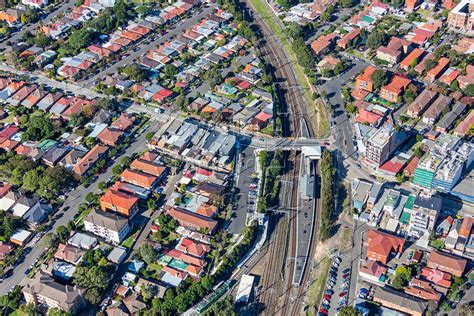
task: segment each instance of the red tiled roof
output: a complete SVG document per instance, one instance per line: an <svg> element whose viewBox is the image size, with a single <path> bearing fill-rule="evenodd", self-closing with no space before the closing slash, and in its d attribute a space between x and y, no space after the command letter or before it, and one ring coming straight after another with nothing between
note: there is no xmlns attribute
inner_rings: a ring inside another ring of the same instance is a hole
<svg viewBox="0 0 474 316"><path fill-rule="evenodd" d="M369 259L379 261L383 263L386 263L391 252L402 252L405 241L404 239L390 234L370 229L368 232L368 250L367 255Z"/></svg>
<svg viewBox="0 0 474 316"><path fill-rule="evenodd" d="M363 108L361 108L360 110L359 108L359 113L356 118L356 122L361 123L368 123L372 125L376 123L383 117L375 113L368 111Z"/></svg>
<svg viewBox="0 0 474 316"><path fill-rule="evenodd" d="M107 127L98 134L97 138L104 144L111 146L115 146L120 140L123 136L124 134L122 131L114 129Z"/></svg>
<svg viewBox="0 0 474 316"><path fill-rule="evenodd" d="M206 254L210 249L211 248L207 245L202 243L199 243L187 238L183 238L180 242L179 245L175 248L185 253L189 253L190 254L198 257L202 257L206 255Z"/></svg>
<svg viewBox="0 0 474 316"><path fill-rule="evenodd" d="M155 183L156 183L157 177L146 173L129 169L127 169L122 172L121 176L121 180L141 187L149 189L152 188Z"/></svg>
<svg viewBox="0 0 474 316"><path fill-rule="evenodd" d="M138 202L138 198L128 194L114 190L109 188L104 195L100 199L101 206L104 210L108 209L112 207L118 209L118 213L128 213L122 211L128 211L132 210ZM126 214L129 215L131 214Z"/></svg>
<svg viewBox="0 0 474 316"><path fill-rule="evenodd" d="M427 266L434 269L436 268L445 272L451 273L459 277L461 277L466 267L467 263L467 259L460 258L447 254L436 251L431 251L427 262Z"/></svg>
<svg viewBox="0 0 474 316"><path fill-rule="evenodd" d="M139 159L136 159L131 163L130 168L142 171L151 175L158 177L158 178L162 176L163 172L165 172L166 168L166 167L156 164L156 163L138 158Z"/></svg>

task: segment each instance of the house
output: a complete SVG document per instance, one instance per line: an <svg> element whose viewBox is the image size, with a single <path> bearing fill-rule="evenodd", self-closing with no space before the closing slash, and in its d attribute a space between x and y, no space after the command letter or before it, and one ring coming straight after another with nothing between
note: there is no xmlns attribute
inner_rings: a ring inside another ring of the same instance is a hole
<svg viewBox="0 0 474 316"><path fill-rule="evenodd" d="M10 237L10 242L17 245L21 247L25 246L33 235L34 234L30 231L22 229L17 229Z"/></svg>
<svg viewBox="0 0 474 316"><path fill-rule="evenodd" d="M85 251L81 249L74 246L68 244L60 243L58 246L57 250L54 255L55 259L64 261L76 265L81 261L83 256L85 253Z"/></svg>
<svg viewBox="0 0 474 316"><path fill-rule="evenodd" d="M356 118L356 122L359 123L364 124L366 123L371 126L375 126L376 127L380 125L383 119L383 116L379 115L379 114L368 111L362 108L363 109L360 109L358 114Z"/></svg>
<svg viewBox="0 0 474 316"><path fill-rule="evenodd" d="M157 297L161 299L164 297L165 293L168 288L162 284L160 282L148 279L142 278L140 278L136 283L134 290L138 293L140 293L142 288L146 287L146 288L150 289L155 298L156 297Z"/></svg>
<svg viewBox="0 0 474 316"><path fill-rule="evenodd" d="M433 82L446 70L449 65L450 60L449 59L445 57L441 57L438 61L436 66L428 71L425 77L425 79L429 82Z"/></svg>
<svg viewBox="0 0 474 316"><path fill-rule="evenodd" d="M121 177L121 181L133 184L147 189L151 189L156 185L158 181L158 177L154 176L153 175L136 170L127 169L122 172Z"/></svg>
<svg viewBox="0 0 474 316"><path fill-rule="evenodd" d="M437 269L433 269L425 267L422 268L421 276L426 280L436 285L444 288L447 289L451 286L452 281L452 277L451 274L442 271Z"/></svg>
<svg viewBox="0 0 474 316"><path fill-rule="evenodd" d="M109 261L116 264L119 264L123 262L127 256L128 253L127 248L120 246L116 246L118 247L114 247L110 253L108 254L107 259Z"/></svg>
<svg viewBox="0 0 474 316"><path fill-rule="evenodd" d="M328 55L327 55L317 64L320 69L331 70L331 71L334 70L335 66L341 62L341 60L332 56Z"/></svg>
<svg viewBox="0 0 474 316"><path fill-rule="evenodd" d="M371 260L378 261L384 264L388 262L391 255L393 254L398 255L402 253L405 241L403 238L397 237L387 233L370 229L368 232L368 244L367 257Z"/></svg>
<svg viewBox="0 0 474 316"><path fill-rule="evenodd" d="M50 149L43 155L41 159L47 166L52 167L59 163L61 159L63 159L66 154L70 151L70 148L62 145L58 145L54 146Z"/></svg>
<svg viewBox="0 0 474 316"><path fill-rule="evenodd" d="M135 119L135 117L129 114L123 113L111 124L111 127L115 129L123 132L127 132L130 130L134 123Z"/></svg>
<svg viewBox="0 0 474 316"><path fill-rule="evenodd" d="M196 214L183 210L175 208L172 208L167 211L167 214L179 222L181 226L182 226L191 230L197 231L204 230L212 234L217 227L217 221L214 220L201 215Z"/></svg>
<svg viewBox="0 0 474 316"><path fill-rule="evenodd" d="M380 281L380 278L386 273L387 269L385 266L376 261L368 260L361 262L359 269L359 275L364 279L370 282L376 283L377 285Z"/></svg>
<svg viewBox="0 0 474 316"><path fill-rule="evenodd" d="M37 89L37 85L25 85L19 89L16 93L11 96L6 101L10 104L15 106L20 104L24 99Z"/></svg>
<svg viewBox="0 0 474 316"><path fill-rule="evenodd" d="M88 250L92 249L98 244L98 240L94 237L84 233L76 232L75 234L68 239L67 244L71 245L77 248L82 248L80 249Z"/></svg>
<svg viewBox="0 0 474 316"><path fill-rule="evenodd" d="M407 110L406 115L413 118L417 118L424 113L433 102L439 94L435 91L433 91L428 89L424 89L415 99L408 107Z"/></svg>
<svg viewBox="0 0 474 316"><path fill-rule="evenodd" d="M460 102L456 102L452 108L452 110L445 114L442 118L438 123L435 130L441 133L444 133L450 130L453 126L456 120L467 110L467 106L464 104Z"/></svg>
<svg viewBox="0 0 474 316"><path fill-rule="evenodd" d="M23 215L23 219L27 222L30 227L34 228L36 227L45 221L51 213L52 213L53 209L51 205L45 201L38 201Z"/></svg>
<svg viewBox="0 0 474 316"><path fill-rule="evenodd" d="M210 250L211 249L209 245L197 242L187 238L186 238L181 239L181 240L176 247L176 249L186 254L201 258L205 256Z"/></svg>
<svg viewBox="0 0 474 316"><path fill-rule="evenodd" d="M57 308L67 312L74 313L83 306L84 306L85 302L83 295L85 294L85 290L76 286L66 285L57 282L50 276L40 271L33 280L26 283L22 290L25 300L28 304L41 305L45 305L49 308Z"/></svg>
<svg viewBox="0 0 474 316"><path fill-rule="evenodd" d="M378 59L386 61L390 65L394 65L400 61L402 55L408 53L411 48L411 44L409 41L395 37L392 37L387 45L388 46L382 46L377 49L376 55Z"/></svg>
<svg viewBox="0 0 474 316"><path fill-rule="evenodd" d="M80 176L86 175L99 159L103 158L107 153L110 147L98 144L97 143L90 151L85 154L83 158L81 158L73 168L73 172Z"/></svg>
<svg viewBox="0 0 474 316"><path fill-rule="evenodd" d="M380 97L390 102L395 103L399 102L402 95L411 83L411 80L397 75L395 75L392 79L390 83L382 87L380 91Z"/></svg>
<svg viewBox="0 0 474 316"><path fill-rule="evenodd" d="M461 73L453 68L448 68L441 76L439 79L440 82L450 86L459 75Z"/></svg>
<svg viewBox="0 0 474 316"><path fill-rule="evenodd" d="M62 93L58 92L54 93L50 93L46 94L41 100L40 99L36 105L40 110L45 111L45 112L50 110L50 109L56 102L62 98Z"/></svg>
<svg viewBox="0 0 474 316"><path fill-rule="evenodd" d="M68 152L62 159L59 163L67 169L72 170L77 163L85 156L87 152L82 150L78 148L74 148Z"/></svg>
<svg viewBox="0 0 474 316"><path fill-rule="evenodd" d="M351 31L346 34L337 42L337 46L341 47L343 49L347 49L359 35L360 33L360 29L356 28L353 28Z"/></svg>
<svg viewBox="0 0 474 316"><path fill-rule="evenodd" d="M427 261L427 267L433 269L437 269L454 275L458 277L462 277L467 264L467 260L462 258L456 257L456 256L440 252L440 251L433 250L430 254Z"/></svg>
<svg viewBox="0 0 474 316"><path fill-rule="evenodd" d="M382 287L376 286L373 295L373 301L378 303L385 307L390 309L399 311L406 314L414 316L423 316L428 307L428 303L422 299L416 298L410 295L396 291L387 287Z"/></svg>
<svg viewBox="0 0 474 316"><path fill-rule="evenodd" d="M138 204L138 198L122 192L117 191L112 189L108 189L104 195L100 199L100 206L103 212L110 211L115 212L119 214L123 215L127 217L133 217L139 209Z"/></svg>
<svg viewBox="0 0 474 316"><path fill-rule="evenodd" d="M21 102L21 105L26 107L27 108L31 108L37 104L41 99L47 95L47 92L46 92L41 89L36 89L28 96Z"/></svg>
<svg viewBox="0 0 474 316"><path fill-rule="evenodd" d="M466 68L466 75L464 75L458 76L457 80L459 84L459 87L464 90L468 85L473 84L474 84L474 66L472 65L467 65Z"/></svg>
<svg viewBox="0 0 474 316"><path fill-rule="evenodd" d="M124 132L107 127L101 131L98 135L97 138L104 144L109 146L114 147L120 143L124 136Z"/></svg>
<svg viewBox="0 0 474 316"><path fill-rule="evenodd" d="M14 248L13 244L6 242L0 242L0 260L3 260L9 256L10 254L14 249Z"/></svg>
<svg viewBox="0 0 474 316"><path fill-rule="evenodd" d="M103 212L99 210L92 210L89 214L84 217L84 230L90 232L99 237L103 238L108 242L115 244L119 244L123 241L130 231L131 228L129 222L128 218L127 218L107 212Z"/></svg>
<svg viewBox="0 0 474 316"><path fill-rule="evenodd" d="M33 196L28 196L24 194L19 194L21 195L17 196L16 203L12 206L11 211L13 215L18 217L22 217L37 203L38 199L37 197Z"/></svg>
<svg viewBox="0 0 474 316"><path fill-rule="evenodd" d="M435 290L434 290L430 283L430 282L417 278L413 278L410 282L408 287L405 287L404 290L405 293L424 300L427 301L432 301L438 304L443 294Z"/></svg>
<svg viewBox="0 0 474 316"><path fill-rule="evenodd" d="M372 78L371 78L373 74L377 69L376 67L369 65L364 71L364 72L356 77L356 89L364 90L367 91L372 92L373 90L373 82Z"/></svg>
<svg viewBox="0 0 474 316"><path fill-rule="evenodd" d="M437 226L436 230L436 234L442 237L446 237L448 234L450 230L454 220L453 217L449 216L448 216Z"/></svg>
<svg viewBox="0 0 474 316"><path fill-rule="evenodd" d="M471 111L466 117L463 121L460 122L458 126L454 129L454 135L459 136L457 137L462 137L466 136L470 129L474 124L474 111Z"/></svg>

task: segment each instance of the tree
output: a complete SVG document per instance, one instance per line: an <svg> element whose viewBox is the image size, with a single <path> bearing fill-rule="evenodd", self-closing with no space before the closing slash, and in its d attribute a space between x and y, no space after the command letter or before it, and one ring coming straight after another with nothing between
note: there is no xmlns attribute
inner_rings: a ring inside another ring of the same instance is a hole
<svg viewBox="0 0 474 316"><path fill-rule="evenodd" d="M108 110L112 110L113 111L118 109L119 105L119 104L115 99L111 98L102 98L96 102L96 106L100 109Z"/></svg>
<svg viewBox="0 0 474 316"><path fill-rule="evenodd" d="M141 5L135 8L136 12L142 17L145 17L150 14L151 10L151 7L147 5Z"/></svg>
<svg viewBox="0 0 474 316"><path fill-rule="evenodd" d="M403 6L404 2L404 0L391 0L391 6L395 8L399 8Z"/></svg>
<svg viewBox="0 0 474 316"><path fill-rule="evenodd" d="M352 0L339 0L339 4L344 8L349 8L354 6L354 1Z"/></svg>
<svg viewBox="0 0 474 316"><path fill-rule="evenodd" d="M385 85L388 83L388 78L387 73L383 70L377 69L379 70L375 70L372 75L371 78L373 82L374 90L376 90Z"/></svg>
<svg viewBox="0 0 474 316"><path fill-rule="evenodd" d="M155 200L153 199L148 199L147 202L147 208L151 210L153 210L157 208L157 204Z"/></svg>
<svg viewBox="0 0 474 316"><path fill-rule="evenodd" d="M341 316L356 316L361 315L361 313L355 310L354 307L350 306L345 306L339 311L338 315Z"/></svg>
<svg viewBox="0 0 474 316"><path fill-rule="evenodd" d="M392 285L395 289L399 290L403 288L405 284L403 279L399 276L395 276L392 281Z"/></svg>
<svg viewBox="0 0 474 316"><path fill-rule="evenodd" d="M92 192L88 192L85 198L86 201L90 204L94 205L98 205L99 201L99 195Z"/></svg>
<svg viewBox="0 0 474 316"><path fill-rule="evenodd" d="M40 168L36 168L25 173L23 177L23 183L22 188L30 192L35 192L40 188L40 184L41 176Z"/></svg>
<svg viewBox="0 0 474 316"><path fill-rule="evenodd" d="M37 115L30 117L26 131L22 135L22 140L25 141L29 140L36 141L40 141L51 137L55 134L55 130L49 118L43 115Z"/></svg>
<svg viewBox="0 0 474 316"><path fill-rule="evenodd" d="M148 142L149 140L149 142L153 139L154 133L152 132L148 132L145 137Z"/></svg>
<svg viewBox="0 0 474 316"><path fill-rule="evenodd" d="M58 308L54 307L49 309L47 315L50 316L67 316L71 315L70 313L62 310Z"/></svg>
<svg viewBox="0 0 474 316"><path fill-rule="evenodd" d="M470 97L474 97L474 84L468 84L463 91L465 92L463 93Z"/></svg>
<svg viewBox="0 0 474 316"><path fill-rule="evenodd" d="M289 22L285 30L286 35L292 38L293 40L301 37L303 32L303 30L301 26L298 23L294 22Z"/></svg>
<svg viewBox="0 0 474 316"><path fill-rule="evenodd" d="M367 37L366 43L368 47L372 49L376 49L384 43L386 39L386 34L380 31L377 31L375 30L371 32Z"/></svg>
<svg viewBox="0 0 474 316"><path fill-rule="evenodd" d="M56 243L57 239L56 235L50 232L49 232L45 234L42 240L42 243L45 247L49 248L53 247Z"/></svg>
<svg viewBox="0 0 474 316"><path fill-rule="evenodd" d="M122 68L122 72L127 75L133 80L139 82L144 81L147 77L147 71L136 64L131 64Z"/></svg>
<svg viewBox="0 0 474 316"><path fill-rule="evenodd" d="M50 45L51 43L51 39L44 33L40 31L38 31L35 36L34 43L35 41L35 45L40 47L44 48Z"/></svg>
<svg viewBox="0 0 474 316"><path fill-rule="evenodd" d="M426 72L434 68L437 64L437 62L433 59L428 59L425 63L425 70Z"/></svg>
<svg viewBox="0 0 474 316"><path fill-rule="evenodd" d="M140 293L145 302L147 302L154 297L154 292L152 286L149 284L145 284L147 285L142 285L142 287L140 289Z"/></svg>
<svg viewBox="0 0 474 316"><path fill-rule="evenodd" d="M58 226L56 230L56 234L61 241L64 241L69 233L66 227L62 226Z"/></svg>
<svg viewBox="0 0 474 316"><path fill-rule="evenodd" d="M167 64L164 69L164 74L167 79L172 79L177 73L178 75L178 70L175 66L171 64Z"/></svg>
<svg viewBox="0 0 474 316"><path fill-rule="evenodd" d="M156 260L158 254L157 251L149 244L145 243L140 247L139 251L140 255L144 262L145 262L148 264L149 264Z"/></svg>

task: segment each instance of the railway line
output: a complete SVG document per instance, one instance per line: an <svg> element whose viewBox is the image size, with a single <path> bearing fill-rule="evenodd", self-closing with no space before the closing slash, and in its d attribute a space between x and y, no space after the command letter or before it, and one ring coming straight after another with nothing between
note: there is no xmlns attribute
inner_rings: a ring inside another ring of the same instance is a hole
<svg viewBox="0 0 474 316"><path fill-rule="evenodd" d="M310 276L308 259L314 257L314 251L311 238L308 243L308 251L304 259L304 265L301 272L300 282L295 284L294 277L297 266L297 251L300 234L298 230L299 195L300 173L302 158L302 153L298 151L291 151L286 161L291 163L281 181L280 208L286 210L282 212L270 212L270 236L266 253L266 263L256 295L256 301L258 301L258 313L265 315L298 315L301 310L302 302L307 288L306 285ZM256 46L268 66L269 73L273 78L280 103L280 116L282 120L282 136L303 137L310 138L314 136L312 123L309 119L304 92L299 84L291 62L278 39L265 23L261 16L254 14L254 24L258 25L258 35L259 40ZM312 216L313 222L310 228L312 237L317 236L317 212ZM252 3L246 2L251 7ZM301 269L300 264L297 269Z"/></svg>

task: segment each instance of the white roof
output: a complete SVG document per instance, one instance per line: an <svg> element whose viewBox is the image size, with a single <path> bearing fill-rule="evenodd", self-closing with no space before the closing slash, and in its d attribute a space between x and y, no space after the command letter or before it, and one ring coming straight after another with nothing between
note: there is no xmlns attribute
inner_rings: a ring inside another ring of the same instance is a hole
<svg viewBox="0 0 474 316"><path fill-rule="evenodd" d="M29 236L33 233L27 230L19 229L14 232L14 233L10 238L11 240L15 240L20 242L22 243L29 238Z"/></svg>
<svg viewBox="0 0 474 316"><path fill-rule="evenodd" d="M247 303L250 297L253 287L255 277L248 275L244 274L241 279L237 292L235 300L236 303Z"/></svg>

